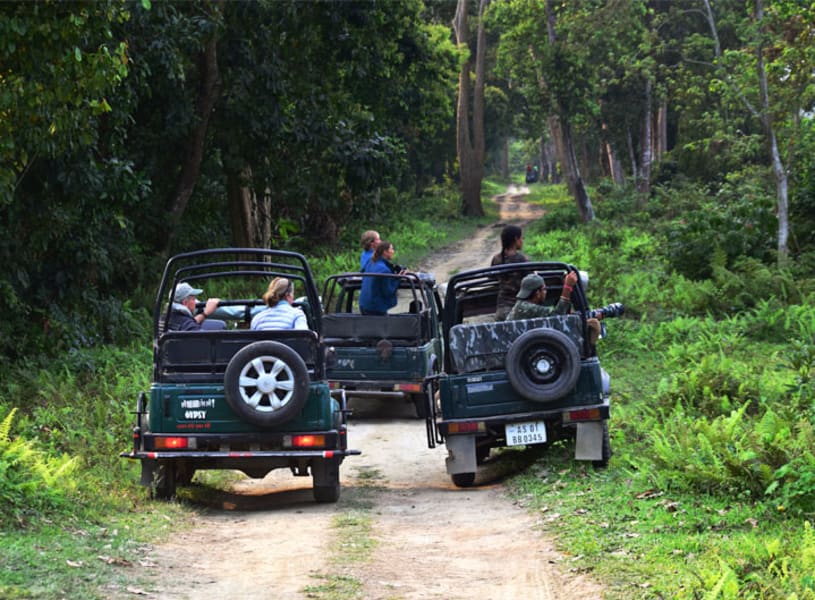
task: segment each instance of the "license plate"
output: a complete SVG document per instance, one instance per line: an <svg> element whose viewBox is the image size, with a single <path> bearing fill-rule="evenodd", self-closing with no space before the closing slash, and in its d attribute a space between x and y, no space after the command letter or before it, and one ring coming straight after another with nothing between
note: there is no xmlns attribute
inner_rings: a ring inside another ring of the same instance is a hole
<svg viewBox="0 0 815 600"><path fill-rule="evenodd" d="M509 446L522 445L527 445L543 443L547 442L545 422L541 421L514 423L505 425L505 430L506 444Z"/></svg>

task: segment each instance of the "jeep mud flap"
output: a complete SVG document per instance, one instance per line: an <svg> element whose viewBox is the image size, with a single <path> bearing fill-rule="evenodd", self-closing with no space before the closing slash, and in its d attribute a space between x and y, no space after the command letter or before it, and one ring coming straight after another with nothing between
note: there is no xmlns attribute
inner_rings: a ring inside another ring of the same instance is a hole
<svg viewBox="0 0 815 600"><path fill-rule="evenodd" d="M447 474L467 473L474 473L477 469L476 444L475 445L476 435L454 435L446 437L445 442L448 453L446 460Z"/></svg>
<svg viewBox="0 0 815 600"><path fill-rule="evenodd" d="M576 429L575 460L587 460L598 461L603 459L604 421L597 422L581 422L576 424Z"/></svg>

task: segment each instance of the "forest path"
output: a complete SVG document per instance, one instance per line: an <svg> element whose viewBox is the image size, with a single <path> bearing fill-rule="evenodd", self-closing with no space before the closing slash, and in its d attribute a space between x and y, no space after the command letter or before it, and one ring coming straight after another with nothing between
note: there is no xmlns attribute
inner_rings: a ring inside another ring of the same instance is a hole
<svg viewBox="0 0 815 600"><path fill-rule="evenodd" d="M569 570L569 561L555 551L539 520L508 498L500 481L518 467L499 455L487 461L479 471L476 488L456 489L445 470L445 447L428 449L424 422L414 418L412 405L398 401L350 400L349 446L362 449L363 455L346 459L341 468L342 496L337 504L315 504L311 497L311 478L293 478L288 471L276 470L263 480L245 479L193 517L193 527L174 536L170 542L152 548L148 556L149 590L138 590L143 597L167 599L258 599L283 600L357 598L363 600L470 600L477 597L487 600L576 600L601 598L602 588L584 576ZM488 265L491 256L500 249L500 228L507 223L523 224L542 215L542 209L526 204L524 188L511 188L496 200L501 208L501 222L432 255L418 267L435 274L441 284L457 271ZM348 521L365 524L361 534L348 528ZM360 557L354 560L341 558L350 554Z"/></svg>

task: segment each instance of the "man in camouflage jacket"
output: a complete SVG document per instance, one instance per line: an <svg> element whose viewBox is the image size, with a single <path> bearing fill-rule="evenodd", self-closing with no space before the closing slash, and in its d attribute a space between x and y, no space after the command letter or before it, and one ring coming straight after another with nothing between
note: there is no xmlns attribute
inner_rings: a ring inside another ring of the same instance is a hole
<svg viewBox="0 0 815 600"><path fill-rule="evenodd" d="M533 272L522 279L520 290L516 295L516 302L507 317L508 321L548 316L552 314L567 314L571 308L570 296L573 288L577 281L577 272L571 271L565 275L561 295L555 308L544 306L546 295L546 286L542 277Z"/></svg>

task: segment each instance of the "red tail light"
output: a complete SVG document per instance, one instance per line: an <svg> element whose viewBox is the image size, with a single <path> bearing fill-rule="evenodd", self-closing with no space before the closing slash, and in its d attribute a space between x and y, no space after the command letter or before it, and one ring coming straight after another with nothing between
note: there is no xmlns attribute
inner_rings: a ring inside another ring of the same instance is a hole
<svg viewBox="0 0 815 600"><path fill-rule="evenodd" d="M601 420L601 411L597 407L592 409L587 409L568 411L563 414L563 419L564 423L587 421L594 421Z"/></svg>
<svg viewBox="0 0 815 600"><path fill-rule="evenodd" d="M292 438L292 447L321 447L325 446L325 435L294 435Z"/></svg>
<svg viewBox="0 0 815 600"><path fill-rule="evenodd" d="M455 422L453 423L449 423L448 428L448 433L453 434L481 432L487 431L484 422Z"/></svg>
<svg viewBox="0 0 815 600"><path fill-rule="evenodd" d="M175 450L188 448L188 438L184 437L157 437L154 439L155 449L158 450Z"/></svg>
<svg viewBox="0 0 815 600"><path fill-rule="evenodd" d="M401 383L394 386L394 391L412 392L417 393L422 392L422 384L418 383Z"/></svg>

